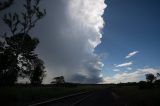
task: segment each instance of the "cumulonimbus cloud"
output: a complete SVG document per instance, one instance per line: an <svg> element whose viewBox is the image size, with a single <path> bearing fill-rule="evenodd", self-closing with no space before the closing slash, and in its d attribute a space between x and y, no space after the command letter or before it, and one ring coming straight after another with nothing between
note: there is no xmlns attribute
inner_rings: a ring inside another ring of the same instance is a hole
<svg viewBox="0 0 160 106"><path fill-rule="evenodd" d="M41 36L39 37L41 42L39 46L38 51L40 55L45 62L47 71L47 77L45 82L50 82L53 77L64 75L66 81L72 82L89 83L97 83L102 81L101 72L104 65L101 60L101 57L94 52L96 47L101 43L102 36L101 31L104 25L103 17L102 16L106 7L105 0L53 0L49 2L45 2L42 4L46 5L47 15L43 21L41 27L34 33Z"/></svg>
<svg viewBox="0 0 160 106"><path fill-rule="evenodd" d="M114 67L127 67L133 64L133 62L127 62L125 63L119 64Z"/></svg>
<svg viewBox="0 0 160 106"><path fill-rule="evenodd" d="M140 52L138 51L134 51L132 52L131 52L125 57L126 59L131 57L137 54L138 53Z"/></svg>

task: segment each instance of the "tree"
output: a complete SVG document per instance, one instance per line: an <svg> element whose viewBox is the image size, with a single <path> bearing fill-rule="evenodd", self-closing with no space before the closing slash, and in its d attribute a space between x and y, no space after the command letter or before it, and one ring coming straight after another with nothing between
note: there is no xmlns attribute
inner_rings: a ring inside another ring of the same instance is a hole
<svg viewBox="0 0 160 106"><path fill-rule="evenodd" d="M12 3L13 5L13 1L15 0L7 0L9 1L1 2L0 3L0 11L5 9L8 8Z"/></svg>
<svg viewBox="0 0 160 106"><path fill-rule="evenodd" d="M4 84L11 85L17 81L19 67L15 64L17 64L16 56L14 55L13 54L11 50L9 49L7 49L3 52L5 53L0 53L0 61L1 59L0 64L0 85L6 85Z"/></svg>
<svg viewBox="0 0 160 106"><path fill-rule="evenodd" d="M153 83L153 81L157 78L153 75L155 74L153 74L149 73L151 74L146 74L146 80L151 83Z"/></svg>
<svg viewBox="0 0 160 106"><path fill-rule="evenodd" d="M25 11L20 14L15 13L12 15L11 13L7 14L4 15L3 20L8 26L12 34L13 35L7 36L5 33L2 37L2 39L4 40L0 41L0 84L13 84L17 81L17 77L19 76L24 77L28 75L32 75L31 68L33 64L32 60L36 58L40 60L34 52L39 42L40 41L36 38L31 37L28 33L35 25L37 21L44 17L46 13L44 9L43 13L38 6L40 1L41 0L24 0L26 1L24 5ZM34 71L40 69L41 73L45 72L39 67L43 67L43 64L39 64L33 69L32 67L32 71ZM37 75L35 72L34 73Z"/></svg>
<svg viewBox="0 0 160 106"><path fill-rule="evenodd" d="M157 73L157 78L160 77L160 73Z"/></svg>
<svg viewBox="0 0 160 106"><path fill-rule="evenodd" d="M23 12L20 13L22 14L13 13L15 14L8 13L10 14L5 14L3 18L3 20L5 23L6 24L7 24L12 34L13 35L20 34L18 33L23 33L24 35L28 34L31 29L35 26L36 22L43 18L45 16L46 12L45 8L42 12L42 10L40 10L39 6L40 0L24 0L26 1L24 5L23 5L25 9L25 11Z"/></svg>
<svg viewBox="0 0 160 106"><path fill-rule="evenodd" d="M53 78L54 81L50 82L52 83L59 84L64 84L65 82L64 77L62 76L57 77Z"/></svg>
<svg viewBox="0 0 160 106"><path fill-rule="evenodd" d="M40 85L41 84L44 77L45 77L45 73L44 68L45 68L43 64L43 61L38 58L34 58L36 59L33 59L34 64L33 62L32 66L33 68L30 73L29 78L32 85Z"/></svg>
<svg viewBox="0 0 160 106"><path fill-rule="evenodd" d="M160 81L159 76L160 78L160 73L157 73L157 76L155 82L154 81L155 85L156 85L160 86Z"/></svg>

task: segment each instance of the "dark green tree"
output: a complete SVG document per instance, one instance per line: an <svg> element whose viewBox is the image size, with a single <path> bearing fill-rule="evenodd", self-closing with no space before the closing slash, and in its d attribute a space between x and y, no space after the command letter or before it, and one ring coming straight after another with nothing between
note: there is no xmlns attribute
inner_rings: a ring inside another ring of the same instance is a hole
<svg viewBox="0 0 160 106"><path fill-rule="evenodd" d="M160 73L157 73L157 78L160 77Z"/></svg>
<svg viewBox="0 0 160 106"><path fill-rule="evenodd" d="M5 9L9 7L10 5L11 7L11 3L12 5L14 0L7 0L3 2L0 2L0 11Z"/></svg>
<svg viewBox="0 0 160 106"><path fill-rule="evenodd" d="M35 67L32 61L35 60L36 57L38 61L37 53L36 55L34 52L39 42L40 41L36 38L31 37L28 33L35 25L37 21L44 17L46 13L45 10L43 11L40 10L39 5L40 0L25 0L25 4L24 5L25 11L20 14L15 13L13 14L9 13L4 15L3 20L8 26L12 34L13 35L7 36L6 34L2 37L0 38L2 39L0 42L0 84L14 84L17 80L18 76L25 77L29 75L33 75L30 73L34 73L32 71L37 69L37 66ZM45 71L43 69L45 68L42 68L41 67L42 75L41 73L42 77ZM42 62L42 64L38 64L41 65L44 67ZM34 66L34 70L33 68Z"/></svg>
<svg viewBox="0 0 160 106"><path fill-rule="evenodd" d="M16 65L17 61L16 57L12 52L11 50L7 48L3 53L1 51L0 56L0 84L2 85L6 85L4 84L10 85L16 82L17 80L19 67Z"/></svg>
<svg viewBox="0 0 160 106"><path fill-rule="evenodd" d="M45 68L43 64L43 61L38 58L37 58L33 59L32 63L33 61L31 72L30 70L29 77L30 81L32 85L40 85L41 84L44 77L45 77L45 73L44 68Z"/></svg>
<svg viewBox="0 0 160 106"><path fill-rule="evenodd" d="M160 73L157 73L157 76L155 82L154 81L155 85L156 85L160 86Z"/></svg>
<svg viewBox="0 0 160 106"><path fill-rule="evenodd" d="M146 80L151 83L153 83L153 81L157 78L153 75L155 74L150 74L152 73L144 75L146 76Z"/></svg>

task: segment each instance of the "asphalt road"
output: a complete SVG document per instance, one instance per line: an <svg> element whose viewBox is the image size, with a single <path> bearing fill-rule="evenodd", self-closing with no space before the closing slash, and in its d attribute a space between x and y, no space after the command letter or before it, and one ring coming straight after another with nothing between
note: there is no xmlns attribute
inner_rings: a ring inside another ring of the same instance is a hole
<svg viewBox="0 0 160 106"><path fill-rule="evenodd" d="M44 106L125 106L125 104L117 104L117 101L115 95L113 95L112 88L108 88L100 91L96 91L89 93L81 95L74 97L69 98L54 102L48 103L49 104L44 104Z"/></svg>
<svg viewBox="0 0 160 106"><path fill-rule="evenodd" d="M108 89L96 92L95 92L90 96L87 98L83 100L83 101L76 105L77 106L114 106L115 102L115 99L113 95L112 96L112 91L109 87Z"/></svg>
<svg viewBox="0 0 160 106"><path fill-rule="evenodd" d="M78 101L85 97L87 97L91 94L89 93L84 94L80 95L67 98L60 100L48 103L41 105L39 106L71 106L77 102Z"/></svg>

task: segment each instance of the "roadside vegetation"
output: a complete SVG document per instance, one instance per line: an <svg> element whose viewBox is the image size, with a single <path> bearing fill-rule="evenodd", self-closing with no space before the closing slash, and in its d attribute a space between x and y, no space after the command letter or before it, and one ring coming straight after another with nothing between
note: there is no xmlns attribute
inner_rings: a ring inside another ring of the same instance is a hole
<svg viewBox="0 0 160 106"><path fill-rule="evenodd" d="M120 83L114 86L113 89L113 90L118 96L117 102L120 104L126 104L128 106L159 106L160 102L159 97L160 99L160 78L159 80L160 75L158 72L157 75L155 75L150 73L145 75L146 77L146 81L141 81L137 83L136 82L128 83Z"/></svg>
<svg viewBox="0 0 160 106"><path fill-rule="evenodd" d="M119 100L117 101L120 103L124 103L128 106L159 106L160 102L159 97L160 99L160 87L158 87L151 89L139 89L138 86L124 86L122 87L115 87L114 89L115 93L119 96Z"/></svg>

